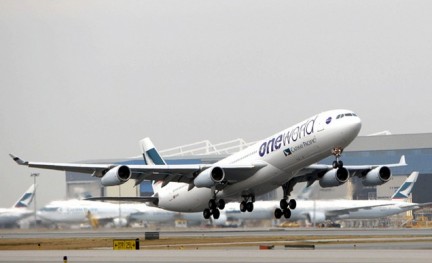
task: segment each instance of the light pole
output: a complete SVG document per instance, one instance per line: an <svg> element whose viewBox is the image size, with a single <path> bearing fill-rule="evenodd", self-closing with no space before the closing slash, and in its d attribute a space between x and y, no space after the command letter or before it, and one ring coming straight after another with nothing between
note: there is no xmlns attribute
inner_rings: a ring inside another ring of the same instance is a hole
<svg viewBox="0 0 432 263"><path fill-rule="evenodd" d="M34 188L35 186L34 193L34 201L33 199L34 205L34 216L35 226L37 225L37 221L36 206L36 179L38 175L39 177L39 173L33 173L32 172L31 177L33 177L34 181Z"/></svg>

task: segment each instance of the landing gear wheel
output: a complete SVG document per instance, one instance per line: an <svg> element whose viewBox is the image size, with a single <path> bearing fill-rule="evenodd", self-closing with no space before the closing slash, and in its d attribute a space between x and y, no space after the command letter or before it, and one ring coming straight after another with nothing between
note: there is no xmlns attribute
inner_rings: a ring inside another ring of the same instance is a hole
<svg viewBox="0 0 432 263"><path fill-rule="evenodd" d="M283 213L281 209L280 208L276 208L278 209L275 209L274 215L276 219L280 219L282 217Z"/></svg>
<svg viewBox="0 0 432 263"><path fill-rule="evenodd" d="M296 200L295 199L291 199L290 201L289 199L288 205L291 210L294 210L295 209L297 204L296 205Z"/></svg>
<svg viewBox="0 0 432 263"><path fill-rule="evenodd" d="M252 212L254 208L254 206L252 202L248 202L247 204L246 202L246 209L248 212Z"/></svg>
<svg viewBox="0 0 432 263"><path fill-rule="evenodd" d="M205 219L209 219L212 213L211 213L210 209L206 208L206 210L205 208L203 212L203 216Z"/></svg>
<svg viewBox="0 0 432 263"><path fill-rule="evenodd" d="M240 211L242 212L246 212L247 208L246 210L246 203L247 202L243 201L240 203Z"/></svg>
<svg viewBox="0 0 432 263"><path fill-rule="evenodd" d="M286 199L284 198L285 199L281 199L280 204L280 208L284 210L284 209L288 208L288 204L289 205Z"/></svg>
<svg viewBox="0 0 432 263"><path fill-rule="evenodd" d="M285 209L283 212L284 217L287 219L289 219L291 217L291 213L290 209Z"/></svg>
<svg viewBox="0 0 432 263"><path fill-rule="evenodd" d="M335 161L333 161L332 166L335 170L336 169L338 168L338 163L335 159Z"/></svg>
<svg viewBox="0 0 432 263"><path fill-rule="evenodd" d="M213 209L212 211L213 217L214 219L218 219L220 217L220 213L219 209L215 208L217 209Z"/></svg>
<svg viewBox="0 0 432 263"><path fill-rule="evenodd" d="M213 209L217 208L217 205L215 199L210 199L208 203L208 207L211 209Z"/></svg>
<svg viewBox="0 0 432 263"><path fill-rule="evenodd" d="M343 162L339 160L343 151L343 148L341 147L336 147L332 149L332 155L336 156L335 157L335 161L333 161L332 166L335 169L344 167L343 166Z"/></svg>
<svg viewBox="0 0 432 263"><path fill-rule="evenodd" d="M223 210L225 208L225 204L226 204L224 200L222 199L220 199L219 201L218 199L217 206L220 210Z"/></svg>

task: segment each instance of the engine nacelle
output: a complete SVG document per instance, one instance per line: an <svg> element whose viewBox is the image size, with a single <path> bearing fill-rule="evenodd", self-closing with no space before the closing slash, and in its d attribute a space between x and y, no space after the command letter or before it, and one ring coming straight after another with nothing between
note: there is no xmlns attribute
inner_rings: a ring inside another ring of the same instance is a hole
<svg viewBox="0 0 432 263"><path fill-rule="evenodd" d="M123 166L117 166L113 168L106 172L104 176L101 179L101 184L104 186L111 186L120 185L126 182L130 179L131 175L130 167L126 166L122 165Z"/></svg>
<svg viewBox="0 0 432 263"><path fill-rule="evenodd" d="M337 169L333 169L327 172L320 178L319 183L321 187L325 188L338 186L343 184L347 181L349 177L349 173L347 169L343 167Z"/></svg>
<svg viewBox="0 0 432 263"><path fill-rule="evenodd" d="M219 167L212 167L205 170L198 175L194 180L194 185L197 187L212 187L219 183L221 183L225 178L225 173L223 169Z"/></svg>
<svg viewBox="0 0 432 263"><path fill-rule="evenodd" d="M367 173L363 178L361 183L365 186L374 186L381 185L387 182L391 179L392 174L390 169L386 166L382 166L375 168Z"/></svg>
<svg viewBox="0 0 432 263"><path fill-rule="evenodd" d="M325 214L321 211L316 211L315 213L312 211L310 211L307 215L307 221L312 224L315 223L324 223L326 222L326 218Z"/></svg>

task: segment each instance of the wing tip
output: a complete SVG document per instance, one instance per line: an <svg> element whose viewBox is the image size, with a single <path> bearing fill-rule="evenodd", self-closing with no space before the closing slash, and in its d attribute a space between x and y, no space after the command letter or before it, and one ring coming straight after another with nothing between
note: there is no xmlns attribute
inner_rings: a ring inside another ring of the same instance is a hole
<svg viewBox="0 0 432 263"><path fill-rule="evenodd" d="M405 157L405 155L402 155L400 160L400 164L403 165L407 165Z"/></svg>
<svg viewBox="0 0 432 263"><path fill-rule="evenodd" d="M20 158L12 154L9 154L9 155L17 164L22 165L28 165L28 162L23 160Z"/></svg>

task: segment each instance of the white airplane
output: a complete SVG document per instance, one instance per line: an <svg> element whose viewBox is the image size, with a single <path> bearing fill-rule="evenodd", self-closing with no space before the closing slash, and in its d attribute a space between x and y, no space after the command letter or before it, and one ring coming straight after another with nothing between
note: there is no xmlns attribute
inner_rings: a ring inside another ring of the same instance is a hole
<svg viewBox="0 0 432 263"><path fill-rule="evenodd" d="M418 176L419 172L413 172L395 192L390 200L345 200L341 199L335 200L302 200L298 205L296 209L292 211L291 217L288 219L291 221L305 220L311 223L323 223L327 221L332 221L356 219L374 219L394 215L411 210L415 210L425 206L431 206L432 203L423 203L425 204L411 203L406 201L411 193ZM253 212L250 217L246 217L237 210L225 210L227 218L244 219L271 219L274 210L278 205L278 201L257 201Z"/></svg>
<svg viewBox="0 0 432 263"><path fill-rule="evenodd" d="M33 200L35 193L35 185L31 185L29 188L11 208L0 208L0 226L5 227L12 227L17 226L18 221L33 214L33 210L27 209Z"/></svg>
<svg viewBox="0 0 432 263"><path fill-rule="evenodd" d="M188 213L175 212L166 210L156 207L149 206L145 204L135 204L134 206L138 211L130 214L128 218L131 221L137 221L151 223L172 223L178 220L185 220L189 223L196 224L209 223L205 222L200 212ZM211 224L217 226L224 226L226 223L226 217L222 210L219 218L211 220ZM234 203L230 203L226 205L227 209L230 205L239 205Z"/></svg>
<svg viewBox="0 0 432 263"><path fill-rule="evenodd" d="M128 200L141 200L167 210L181 212L203 212L204 218L218 218L226 202L241 201L240 206L241 211L253 212L253 204L256 196L263 194L282 186L284 195L279 208L275 209L275 217L279 218L283 215L288 219L297 202L289 197L295 183L319 180L321 187L338 186L346 182L350 176L358 176L362 178L365 185L380 185L391 179L390 167L406 165L403 155L398 164L384 165L366 165L344 166L340 158L343 149L355 139L361 128L361 119L350 110L341 109L322 112L269 137L237 153L231 155L213 164L179 165L169 165L164 161L148 138L142 139L141 144L145 164L141 165L133 165L110 163L104 164L49 163L45 162L29 162L10 154L13 159L20 165L38 168L88 173L101 178L102 185L107 186L119 185L135 178L137 185L144 180L154 181L155 194L150 197L126 198L115 198L103 197L99 199ZM315 164L320 160L334 154L335 160L332 165Z"/></svg>
<svg viewBox="0 0 432 263"><path fill-rule="evenodd" d="M56 201L51 202L39 210L37 212L38 217L44 220L57 225L90 223L93 227L97 227L101 224L105 225L111 223L116 226L125 226L127 223L127 217L132 213L140 211L135 206L130 204L116 204L112 203L72 199L74 200Z"/></svg>

